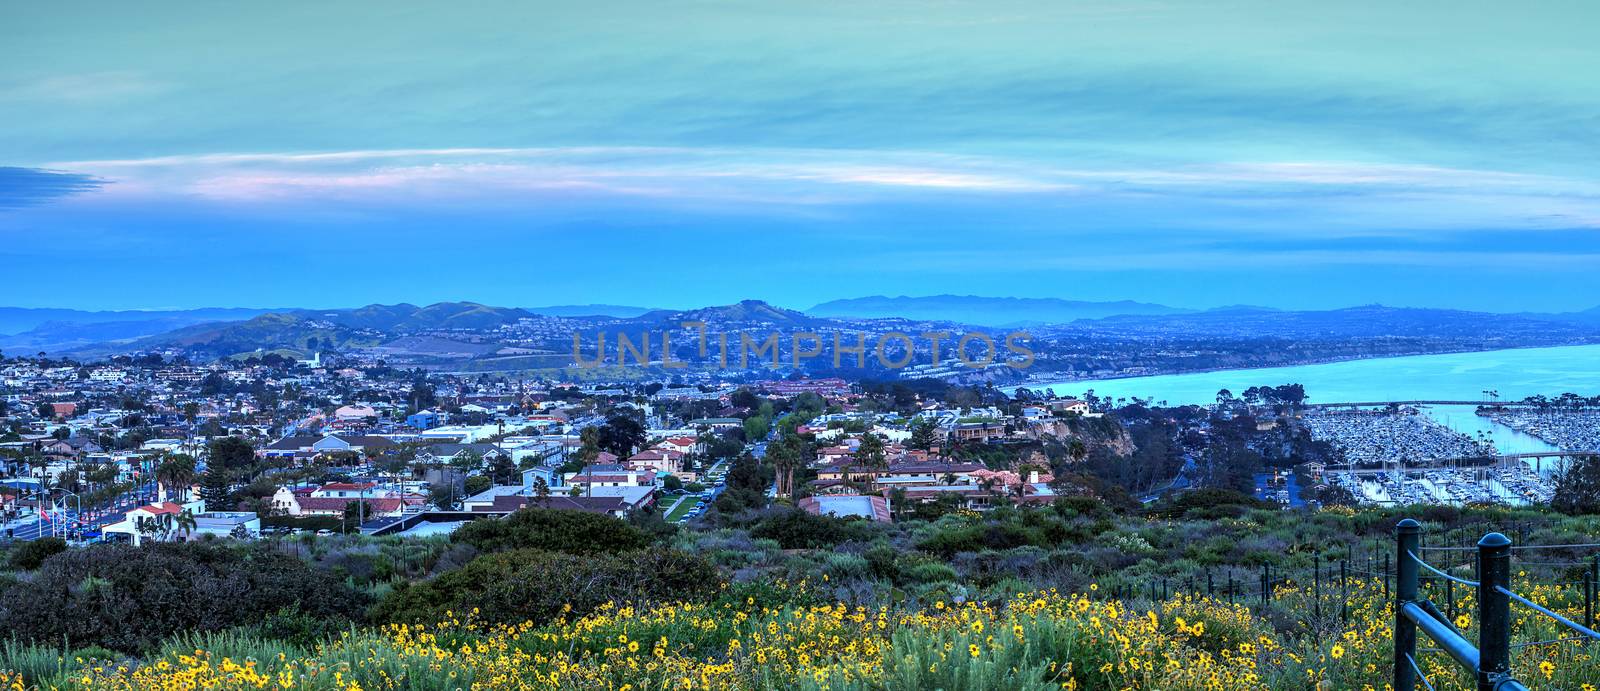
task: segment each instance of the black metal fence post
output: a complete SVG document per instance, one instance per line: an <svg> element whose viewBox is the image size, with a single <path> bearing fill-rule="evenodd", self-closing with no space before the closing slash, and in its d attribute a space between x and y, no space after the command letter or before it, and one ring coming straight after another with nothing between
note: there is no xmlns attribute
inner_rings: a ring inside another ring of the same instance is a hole
<svg viewBox="0 0 1600 691"><path fill-rule="evenodd" d="M1313 561L1313 588L1312 595L1314 599L1314 615L1320 623L1321 617L1321 608L1322 594L1320 566L1321 568L1320 554L1314 554Z"/></svg>
<svg viewBox="0 0 1600 691"><path fill-rule="evenodd" d="M1415 691L1415 673L1411 662L1416 646L1416 625L1402 611L1406 604L1416 599L1418 594L1418 564L1409 556L1419 548L1420 525L1417 521L1407 518L1399 522L1395 528L1397 575L1394 609L1395 622L1393 687L1395 691ZM1387 574L1385 580L1387 596Z"/></svg>
<svg viewBox="0 0 1600 691"><path fill-rule="evenodd" d="M1510 658L1509 640L1510 636L1509 597L1506 592L1510 587L1510 553L1511 541L1503 534L1496 532L1485 535L1478 543L1480 628L1479 635L1479 668L1477 676L1477 688L1481 691L1494 691L1499 683L1509 676Z"/></svg>
<svg viewBox="0 0 1600 691"><path fill-rule="evenodd" d="M1384 584L1384 594L1386 599L1390 596L1391 592L1390 587L1390 574L1389 555L1385 552L1383 559L1382 573Z"/></svg>
<svg viewBox="0 0 1600 691"><path fill-rule="evenodd" d="M1259 596L1260 604L1264 606L1267 602L1270 593L1269 582L1269 575L1270 569L1269 565L1264 563L1262 566L1262 570L1260 578L1260 586L1261 588Z"/></svg>
<svg viewBox="0 0 1600 691"><path fill-rule="evenodd" d="M1587 602L1586 607L1586 626L1593 629L1595 625L1595 601L1600 598L1600 553L1593 557L1589 566L1586 581Z"/></svg>
<svg viewBox="0 0 1600 691"><path fill-rule="evenodd" d="M1348 605L1349 601L1349 596L1347 576L1348 558L1340 561L1340 599L1341 621L1344 625L1348 625L1349 619Z"/></svg>

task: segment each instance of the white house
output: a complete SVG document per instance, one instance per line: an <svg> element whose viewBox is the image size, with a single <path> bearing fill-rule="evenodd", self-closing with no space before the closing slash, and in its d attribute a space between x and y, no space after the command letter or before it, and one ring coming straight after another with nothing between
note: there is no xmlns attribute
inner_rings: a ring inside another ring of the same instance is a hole
<svg viewBox="0 0 1600 691"><path fill-rule="evenodd" d="M141 545L143 537L160 540L182 539L193 529L181 525L184 514L191 518L204 512L204 504L201 500L182 503L167 501L137 507L127 512L123 521L105 526L101 532L105 534L122 534L130 536L134 545Z"/></svg>

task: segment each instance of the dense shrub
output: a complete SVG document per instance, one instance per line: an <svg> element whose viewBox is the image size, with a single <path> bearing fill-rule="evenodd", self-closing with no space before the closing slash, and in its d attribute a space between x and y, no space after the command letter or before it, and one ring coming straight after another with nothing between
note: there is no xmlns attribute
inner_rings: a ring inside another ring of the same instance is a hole
<svg viewBox="0 0 1600 691"><path fill-rule="evenodd" d="M527 549L505 551L480 557L461 569L412 586L398 589L378 605L373 616L386 621L432 623L448 619L447 611L460 615L476 610L480 618L493 622L516 623L531 621L542 624L566 613L578 616L607 603L632 604L673 601L706 601L720 590L722 582L716 568L703 559L677 550L657 548L626 553L578 555Z"/></svg>
<svg viewBox="0 0 1600 691"><path fill-rule="evenodd" d="M783 549L800 549L832 547L846 541L866 539L871 533L871 524L863 520L847 520L829 516L818 516L797 509L780 512L764 519L751 529L751 535L758 538L775 540Z"/></svg>
<svg viewBox="0 0 1600 691"><path fill-rule="evenodd" d="M264 549L241 551L221 546L194 544L154 544L138 548L122 545L99 545L63 553L46 561L29 583L0 593L0 619L17 638L75 646L98 645L129 652L141 650L170 635L185 631L217 630L258 621L267 614L290 610L321 618L343 618L361 611L366 605L365 597L291 556Z"/></svg>
<svg viewBox="0 0 1600 691"><path fill-rule="evenodd" d="M1113 513L1110 507L1100 499L1086 496L1068 496L1057 499L1052 505L1054 512L1063 517L1070 518L1079 516L1093 518L1109 518Z"/></svg>
<svg viewBox="0 0 1600 691"><path fill-rule="evenodd" d="M640 549L650 544L650 538L645 532L611 516L578 511L524 508L501 520L483 520L471 522L458 529L453 536L453 542L471 545L484 552L523 549L534 549L578 554L611 553Z"/></svg>
<svg viewBox="0 0 1600 691"><path fill-rule="evenodd" d="M1217 488L1206 488L1176 493L1148 511L1152 517L1172 518L1211 519L1237 517L1252 509L1276 509L1270 503L1259 500L1247 494L1233 490Z"/></svg>
<svg viewBox="0 0 1600 691"><path fill-rule="evenodd" d="M935 534L918 545L920 549L948 558L959 552L977 551L986 549L1001 550L1032 544L1049 545L1049 541L1036 532L1012 523L980 523L954 526L941 526Z"/></svg>
<svg viewBox="0 0 1600 691"><path fill-rule="evenodd" d="M9 563L14 569L31 571L38 568L49 557L67 550L67 545L62 538L48 537L23 543L11 553Z"/></svg>

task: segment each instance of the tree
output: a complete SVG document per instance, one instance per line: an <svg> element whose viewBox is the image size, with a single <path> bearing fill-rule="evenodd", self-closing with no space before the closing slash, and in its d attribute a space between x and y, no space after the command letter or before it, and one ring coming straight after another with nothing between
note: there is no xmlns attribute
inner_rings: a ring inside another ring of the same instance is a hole
<svg viewBox="0 0 1600 691"><path fill-rule="evenodd" d="M437 400L434 388L421 378L414 382L408 397L408 414L436 406Z"/></svg>
<svg viewBox="0 0 1600 691"><path fill-rule="evenodd" d="M746 453L732 463L726 479L728 490L748 490L762 492L766 489L767 483L760 470L759 464L754 457Z"/></svg>
<svg viewBox="0 0 1600 691"><path fill-rule="evenodd" d="M508 454L502 453L495 453L489 463L488 476L494 485L507 485L520 484L521 474L519 470L513 462Z"/></svg>
<svg viewBox="0 0 1600 691"><path fill-rule="evenodd" d="M1084 458L1088 455L1088 448L1081 439L1075 437L1067 444L1067 454L1076 462L1082 462Z"/></svg>
<svg viewBox="0 0 1600 691"><path fill-rule="evenodd" d="M208 466L219 465L228 469L235 469L247 467L255 463L256 459L254 449L248 441L239 437L225 436L212 440L208 445Z"/></svg>
<svg viewBox="0 0 1600 691"><path fill-rule="evenodd" d="M136 522L136 530L147 539L158 539L164 541L170 536L174 526L173 515L164 513L154 516L139 516Z"/></svg>
<svg viewBox="0 0 1600 691"><path fill-rule="evenodd" d="M1600 456L1591 455L1573 459L1556 477L1554 496L1552 502L1552 508L1570 515L1600 514Z"/></svg>
<svg viewBox="0 0 1600 691"><path fill-rule="evenodd" d="M887 468L887 460L883 440L871 432L865 432L856 453L856 459L859 465L872 468Z"/></svg>
<svg viewBox="0 0 1600 691"><path fill-rule="evenodd" d="M158 483L167 490L177 492L176 497L180 502L187 497L188 489L195 479L196 469L196 463L192 457L178 453L165 459L157 466L156 475Z"/></svg>
<svg viewBox="0 0 1600 691"><path fill-rule="evenodd" d="M720 494L715 503L718 513L731 514L746 510L763 508L767 502L766 489L768 482L758 461L747 452L732 463L727 478L727 489Z"/></svg>
<svg viewBox="0 0 1600 691"><path fill-rule="evenodd" d="M368 517L372 515L372 506L370 502L362 501L351 501L346 503L342 514L342 518L346 525L351 525L358 526Z"/></svg>
<svg viewBox="0 0 1600 691"><path fill-rule="evenodd" d="M575 472L596 459L601 450L600 441L600 428L596 426L583 428L579 435L580 447L566 463L575 465L569 470L564 467L564 472Z"/></svg>
<svg viewBox="0 0 1600 691"><path fill-rule="evenodd" d="M191 535L197 527L197 521L191 509L185 509L179 514L175 520L176 530L177 534L186 538Z"/></svg>
<svg viewBox="0 0 1600 691"><path fill-rule="evenodd" d="M757 442L766 438L770 431L770 424L768 418L758 415L746 419L743 424L743 428L746 440L750 442Z"/></svg>
<svg viewBox="0 0 1600 691"><path fill-rule="evenodd" d="M48 402L40 402L36 409L36 416L46 420L55 419L55 411L53 405Z"/></svg>
<svg viewBox="0 0 1600 691"><path fill-rule="evenodd" d="M776 494L780 497L794 497L794 472L801 464L801 456L805 442L797 436L788 435L768 447L767 460L773 465L775 473Z"/></svg>
<svg viewBox="0 0 1600 691"><path fill-rule="evenodd" d="M920 419L912 423L909 447L914 449L929 450L937 443L937 425L930 420Z"/></svg>
<svg viewBox="0 0 1600 691"><path fill-rule="evenodd" d="M232 489L232 480L231 473L220 464L210 464L202 475L201 480L200 496L204 501L207 511L227 511L232 510L236 507L230 505Z"/></svg>
<svg viewBox="0 0 1600 691"><path fill-rule="evenodd" d="M759 408L762 402L761 398L757 396L747 388L740 388L730 395L729 401L732 406L738 408L745 408L753 411Z"/></svg>
<svg viewBox="0 0 1600 691"><path fill-rule="evenodd" d="M451 482L430 484L427 491L427 502L441 509L450 510L454 508L457 494Z"/></svg>
<svg viewBox="0 0 1600 691"><path fill-rule="evenodd" d="M635 450L644 448L647 436L643 424L633 416L613 413L599 428L597 441L599 448L611 452L621 460L632 456Z"/></svg>
<svg viewBox="0 0 1600 691"><path fill-rule="evenodd" d="M469 449L463 450L451 457L447 464L456 469L465 472L476 470L483 466L485 455Z"/></svg>
<svg viewBox="0 0 1600 691"><path fill-rule="evenodd" d="M468 497L476 495L489 490L495 485L490 477L482 475L475 475L466 478L464 482L463 495Z"/></svg>

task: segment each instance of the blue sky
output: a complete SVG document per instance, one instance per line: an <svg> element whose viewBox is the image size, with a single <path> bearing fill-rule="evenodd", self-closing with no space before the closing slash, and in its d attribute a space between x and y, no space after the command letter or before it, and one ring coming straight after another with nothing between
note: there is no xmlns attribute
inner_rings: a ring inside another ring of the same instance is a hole
<svg viewBox="0 0 1600 691"><path fill-rule="evenodd" d="M1373 302L1515 311L1583 309L1600 301L1600 106L1600 5L1590 2L1027 1L338 2L107 4L71 0L0 7L0 241L9 305L97 308L332 305L465 299L508 305L607 303L686 307L756 297L794 308L850 296L948 293L1155 301L1189 308L1242 303L1313 309Z"/></svg>

